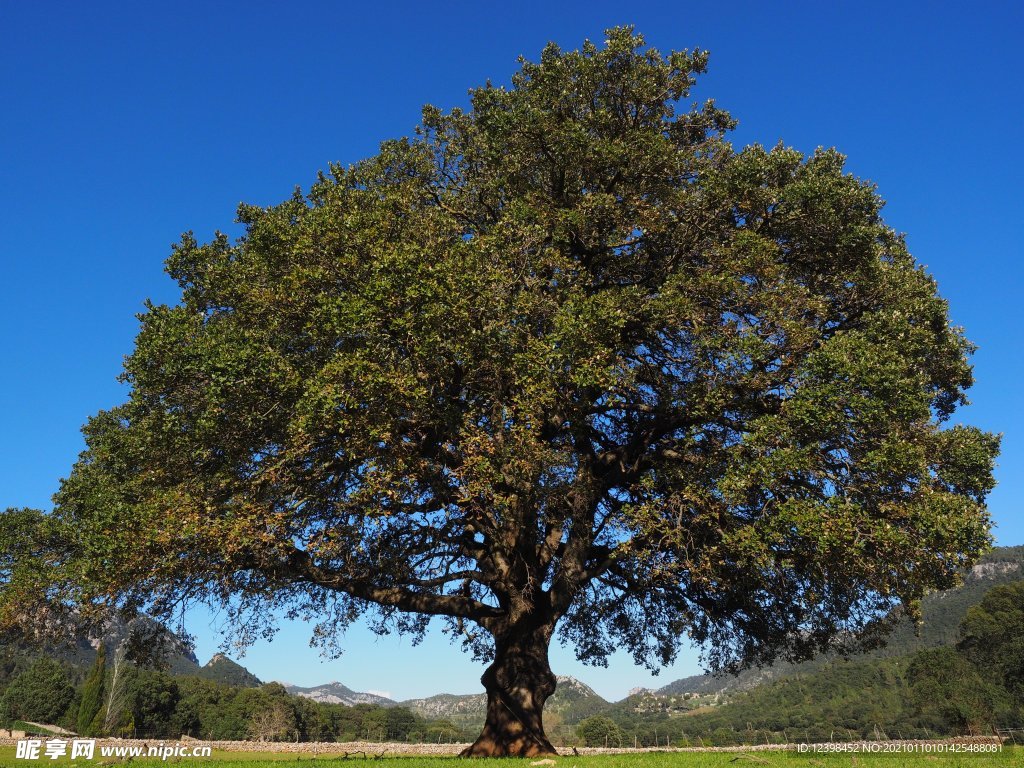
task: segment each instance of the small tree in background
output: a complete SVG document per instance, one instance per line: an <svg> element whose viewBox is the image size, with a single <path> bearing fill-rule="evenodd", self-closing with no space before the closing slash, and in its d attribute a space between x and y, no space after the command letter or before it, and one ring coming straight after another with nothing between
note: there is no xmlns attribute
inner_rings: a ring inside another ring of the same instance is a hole
<svg viewBox="0 0 1024 768"><path fill-rule="evenodd" d="M55 511L26 545L11 537L0 621L25 623L70 595L80 615L112 605L169 619L192 600L224 605L242 642L252 641L282 610L318 623L313 637L329 648L358 616L369 613L375 629L423 634L434 616L488 666L481 680L488 695L487 724L468 755L530 755L554 752L541 722L544 704L556 687L547 652L556 633L587 662L601 664L619 647L653 670L671 661L684 637L704 644L709 667L732 668L871 643L896 605L912 606L927 590L949 587L989 543L986 499L998 439L971 427L944 427L971 383L970 344L950 320L934 283L882 220L875 188L846 174L838 152L731 147L724 137L735 121L714 104L684 105L708 58L702 51L660 54L628 29L615 29L604 44L566 53L552 44L503 86L475 89L469 110L427 108L415 138L384 142L377 156L321 176L310 192L269 208L239 207L245 237L201 244L189 233L174 250L167 269L182 289L179 305L148 307L123 379L132 387L128 403L93 417L85 428L87 449L61 488Z"/></svg>
<svg viewBox="0 0 1024 768"><path fill-rule="evenodd" d="M294 713L285 703L278 701L269 703L252 714L249 721L249 736L258 741L279 741L294 735L295 727Z"/></svg>
<svg viewBox="0 0 1024 768"><path fill-rule="evenodd" d="M106 686L106 691L101 708L102 732L106 734L112 734L118 731L130 713L128 706L129 685L131 674L131 663L127 660L127 648L122 644L116 649L110 674Z"/></svg>
<svg viewBox="0 0 1024 768"><path fill-rule="evenodd" d="M620 727L607 716L600 715L585 719L579 723L576 729L577 734L583 741L585 746L596 747L618 747L623 746L623 733Z"/></svg>

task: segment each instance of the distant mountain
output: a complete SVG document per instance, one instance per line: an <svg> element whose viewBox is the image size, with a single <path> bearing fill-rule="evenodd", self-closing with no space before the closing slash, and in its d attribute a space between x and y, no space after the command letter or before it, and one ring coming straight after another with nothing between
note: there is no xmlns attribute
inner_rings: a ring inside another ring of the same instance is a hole
<svg viewBox="0 0 1024 768"><path fill-rule="evenodd" d="M87 669L94 664L100 645L105 647L108 660L113 660L122 648L127 650L131 659L161 667L175 675L197 674L201 667L190 646L174 633L152 618L141 614L129 619L113 613L102 627L68 645L51 646L41 650L27 641L15 644L34 659L40 653L65 662L74 668Z"/></svg>
<svg viewBox="0 0 1024 768"><path fill-rule="evenodd" d="M429 719L447 719L460 724L481 722L485 719L487 699L485 693L463 695L443 693L429 697L402 701L401 705L422 716Z"/></svg>
<svg viewBox="0 0 1024 768"><path fill-rule="evenodd" d="M964 575L963 584L954 589L932 593L922 600L922 622L918 627L908 618L898 624L889 636L884 648L865 654L861 658L886 658L905 655L926 648L954 644L957 639L958 628L968 609L980 602L985 593L996 586L1024 579L1024 546L994 548ZM826 654L809 661L797 664L782 662L766 668L745 670L738 675L699 675L682 678L643 696L676 697L687 695L706 696L749 690L761 684L778 680L793 674L809 672L822 668L837 657Z"/></svg>
<svg viewBox="0 0 1024 768"><path fill-rule="evenodd" d="M579 700L594 699L605 700L590 687L581 681L573 677L559 675L557 679L556 691L548 702L558 705L568 705Z"/></svg>
<svg viewBox="0 0 1024 768"><path fill-rule="evenodd" d="M344 704L350 706L358 704L372 704L382 706L396 706L397 702L385 697L375 694L354 691L339 682L337 681L314 687L302 687L285 683L285 688L289 693L316 701L326 703Z"/></svg>
<svg viewBox="0 0 1024 768"><path fill-rule="evenodd" d="M886 646L873 655L889 657L908 653L926 648L954 644L958 639L958 629L969 608L979 603L987 592L996 586L1024 579L1024 546L995 548L985 555L982 560L965 574L963 584L958 588L931 594L922 601L922 625L916 629L911 621L907 620L898 625L890 636Z"/></svg>
<svg viewBox="0 0 1024 768"><path fill-rule="evenodd" d="M14 641L0 646L0 683L4 683L42 654L66 663L71 668L73 676L83 677L94 664L100 646L104 645L109 665L123 647L127 651L130 659L145 666L152 665L162 669L175 676L194 676L238 687L259 687L262 682L243 667L222 654L217 654L205 665L201 665L189 645L176 634L152 618L141 614L129 620L115 614L92 637L83 637L70 644L43 648L24 641Z"/></svg>
<svg viewBox="0 0 1024 768"><path fill-rule="evenodd" d="M558 683L555 692L546 704L545 711L558 714L566 724L575 724L586 718L605 711L611 704L598 694L588 685L570 676L557 676Z"/></svg>
<svg viewBox="0 0 1024 768"><path fill-rule="evenodd" d="M705 674L691 676L679 679L653 691L647 691L640 694L641 697L675 697L688 695L699 696L715 696L725 693L747 690L782 677L820 665L826 659L823 657L799 664L784 662L778 662L769 667L748 669L741 672L737 675L723 674L719 675Z"/></svg>
<svg viewBox="0 0 1024 768"><path fill-rule="evenodd" d="M222 654L215 654L205 665L201 665L189 645L176 634L148 616L141 615L128 621L118 617L112 618L103 629L101 638L92 638L79 641L72 651L65 652L64 658L75 666L88 668L92 666L101 643L105 646L108 660L113 658L121 647L142 646L144 650L152 654L151 663L175 676L193 676L237 687L259 687L263 683L244 667Z"/></svg>
<svg viewBox="0 0 1024 768"><path fill-rule="evenodd" d="M262 686L262 682L244 667L222 654L217 653L208 662L195 673L198 677L238 687L251 688Z"/></svg>
<svg viewBox="0 0 1024 768"><path fill-rule="evenodd" d="M428 719L447 719L460 726L477 726L483 723L486 715L487 698L485 693L463 695L441 694L430 697L403 701L401 705ZM606 709L611 705L591 688L577 679L567 676L557 676L557 688L545 706L545 712L559 715L565 722L574 723Z"/></svg>

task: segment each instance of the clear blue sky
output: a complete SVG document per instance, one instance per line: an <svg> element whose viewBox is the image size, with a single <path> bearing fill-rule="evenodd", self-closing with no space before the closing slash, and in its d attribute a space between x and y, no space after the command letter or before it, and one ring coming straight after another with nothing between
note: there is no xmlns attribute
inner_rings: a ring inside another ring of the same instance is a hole
<svg viewBox="0 0 1024 768"><path fill-rule="evenodd" d="M444 107L465 104L467 88L485 81L507 82L519 53L534 58L549 39L570 48L614 25L633 22L657 48L701 47L711 50L711 69L694 95L714 98L741 121L734 143L782 141L808 153L821 144L847 153L851 172L878 183L890 225L907 233L912 252L936 276L956 321L978 345L973 405L956 418L1006 434L991 505L999 544L1024 544L1024 420L1020 321L1024 282L1020 226L1024 164L1024 64L1018 48L1024 28L1024 6L1018 2L850 2L616 3L598 2L435 3L253 2L196 3L24 2L0 0L0 247L4 346L0 398L0 506L50 507L50 497L83 445L78 429L91 413L118 403L126 394L114 380L131 348L143 299L175 302L174 284L161 271L171 243L189 228L204 240L217 228L231 232L236 203L275 204L333 160L349 163L374 152L381 139L410 134L424 102ZM311 684L336 678L355 688L386 690L398 697L479 690L479 667L435 636L422 647L353 630L345 658L324 665L306 648L304 627L286 627L272 645L259 645L243 660L259 677ZM621 657L608 670L580 668L567 651L554 653L555 671L579 676L607 697L618 698L634 685L661 684L698 669L694 652L655 681ZM198 614L192 624L203 658L215 650L215 634Z"/></svg>

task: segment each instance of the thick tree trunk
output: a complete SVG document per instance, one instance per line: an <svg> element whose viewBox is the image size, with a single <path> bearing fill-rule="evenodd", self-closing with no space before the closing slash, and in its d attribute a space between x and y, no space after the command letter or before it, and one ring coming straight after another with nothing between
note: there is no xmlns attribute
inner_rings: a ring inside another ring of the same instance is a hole
<svg viewBox="0 0 1024 768"><path fill-rule="evenodd" d="M495 640L495 658L481 678L488 697L487 717L483 730L477 741L461 753L463 757L502 757L507 756L528 757L557 754L544 732L542 720L543 705L556 688L556 679L549 666L548 653L551 631L548 627L524 627L506 633Z"/></svg>

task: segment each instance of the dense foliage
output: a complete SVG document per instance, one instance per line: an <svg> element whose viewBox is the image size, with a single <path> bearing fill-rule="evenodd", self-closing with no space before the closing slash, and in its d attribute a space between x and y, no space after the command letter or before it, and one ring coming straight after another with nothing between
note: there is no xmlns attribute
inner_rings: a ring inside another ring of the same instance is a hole
<svg viewBox="0 0 1024 768"><path fill-rule="evenodd" d="M74 690L66 668L58 662L44 657L38 660L10 681L0 698L0 720L10 721L16 720L52 723L63 717L74 698Z"/></svg>
<svg viewBox="0 0 1024 768"><path fill-rule="evenodd" d="M981 671L985 678L1004 688L1019 706L1024 706L1024 580L992 589L978 605L969 610L963 624L958 650Z"/></svg>
<svg viewBox="0 0 1024 768"><path fill-rule="evenodd" d="M601 747L614 747L625 746L623 731L615 721L604 715L597 715L584 720L577 726L576 731L578 735L582 740L584 746Z"/></svg>

